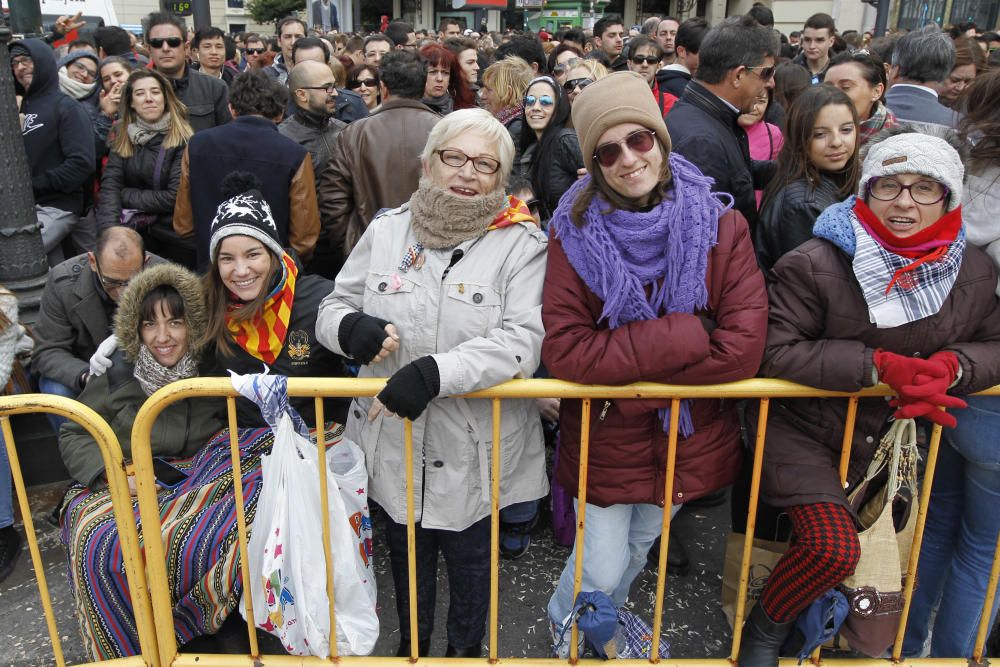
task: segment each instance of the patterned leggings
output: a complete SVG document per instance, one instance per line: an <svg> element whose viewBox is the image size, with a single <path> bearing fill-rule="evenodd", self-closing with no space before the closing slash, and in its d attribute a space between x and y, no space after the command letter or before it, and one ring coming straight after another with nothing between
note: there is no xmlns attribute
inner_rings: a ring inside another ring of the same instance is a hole
<svg viewBox="0 0 1000 667"><path fill-rule="evenodd" d="M847 509L831 502L786 507L793 526L792 545L776 565L761 595L759 602L770 619L776 622L792 621L816 599L852 574L860 558L860 546L854 521Z"/></svg>

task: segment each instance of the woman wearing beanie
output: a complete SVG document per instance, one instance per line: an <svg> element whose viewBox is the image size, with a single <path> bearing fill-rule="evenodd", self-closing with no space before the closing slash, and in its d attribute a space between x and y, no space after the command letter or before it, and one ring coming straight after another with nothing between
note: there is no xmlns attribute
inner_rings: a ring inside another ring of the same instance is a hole
<svg viewBox="0 0 1000 667"><path fill-rule="evenodd" d="M533 79L526 91L523 105L524 122L520 139L521 154L521 171L530 179L534 193L539 203L540 217L544 225L552 217L561 197L578 178L578 170L584 167L576 131L566 127L570 114L570 106L561 88L551 77L544 76Z"/></svg>
<svg viewBox="0 0 1000 667"><path fill-rule="evenodd" d="M398 655L411 655L411 639L417 639L420 655L428 655L433 628L439 551L448 569L450 596L447 618L447 656L480 657L489 605L491 484L492 412L490 400L450 398L515 378L532 376L538 367L543 332L540 312L546 241L522 202L503 193L515 149L506 128L483 109L453 111L432 129L422 155L423 173L419 187L408 203L375 218L339 273L335 291L321 303L317 336L323 344L361 364L359 377L389 377L378 397L355 399L345 432L365 450L369 462L370 494L388 514L387 533L401 638ZM500 425L502 436L500 508L541 498L548 491L541 420L533 399L504 401ZM413 421L418 637L410 637L404 443L404 423L400 416Z"/></svg>
<svg viewBox="0 0 1000 667"><path fill-rule="evenodd" d="M301 268L279 242L275 223L269 206L258 189L259 181L249 172L233 172L224 179L222 189L229 197L219 205L212 223L209 246L210 268L204 279L208 315L207 338L215 353L216 372L259 373L266 367L272 373L293 377L341 377L347 374L341 357L317 342L317 312L323 298L333 290L333 282L316 275L300 275ZM258 407L246 398L237 400L239 424L243 426L265 426ZM345 423L349 400L328 397L324 402L324 415L327 422ZM313 398L289 397L289 404L307 424L315 425L315 407Z"/></svg>
<svg viewBox="0 0 1000 667"><path fill-rule="evenodd" d="M171 404L160 413L151 432L150 446L154 456L167 457L189 474L180 487L159 493L164 540L168 546L170 587L175 593L175 627L179 637L189 639L201 634L216 632L239 598L238 573L232 569L236 537L231 477L219 463L228 461L228 437L210 439L223 426L224 402L220 400L189 399ZM115 317L115 331L120 347L108 372L90 381L78 400L95 410L114 430L126 461L132 458L132 425L141 406L152 393L173 381L198 376L206 318L199 278L175 264L162 264L139 273L122 294ZM61 428L59 446L63 461L77 483L67 492L61 516L61 539L67 548L70 575L83 643L90 660L98 661L138 654L140 647L134 624L131 596L122 574L122 555L102 455L92 435L80 425L70 421ZM200 559L185 558L183 554L200 553ZM134 494L134 477L128 479Z"/></svg>
<svg viewBox="0 0 1000 667"><path fill-rule="evenodd" d="M893 405L881 398L861 399L857 412L846 487L841 485L838 471L847 399L777 399L769 417L760 492L763 501L788 513L794 536L789 549L775 567L743 629L739 665L778 665L778 652L798 616L811 603L853 573L860 557L857 518L846 497L863 476L891 418L922 417L954 428L956 418L939 407L965 405L948 393L968 394L1000 383L1000 341L1000 324L996 269L985 253L967 244L961 210L964 170L960 156L947 140L899 127L870 142L856 196L827 208L816 221L814 238L783 256L774 267L769 285L770 317L762 374L828 390L851 392L883 382L899 394ZM993 513L997 492L983 491L977 509ZM920 581L944 578L938 569ZM995 531L989 536L991 554ZM856 593L845 591L850 602Z"/></svg>
<svg viewBox="0 0 1000 667"><path fill-rule="evenodd" d="M146 236L148 228L153 225L172 227L172 217L181 175L181 166L184 149L193 132L187 120L187 108L177 97L172 85L160 73L150 69L139 69L131 74L121 96L119 124L101 180L97 217L99 229L123 223Z"/></svg>
<svg viewBox="0 0 1000 667"><path fill-rule="evenodd" d="M1000 529L1000 512L995 511L1000 497L1000 471L997 466L996 435L1000 430L1000 396L973 396L968 398L968 409L956 412L958 427L946 433L940 449L919 562L919 571L935 575L922 577L914 593L903 648L903 656L921 656L933 613L937 609L931 634L930 657L971 657L988 585L996 537ZM968 112L961 126L963 138L971 147L961 210L970 244L981 247L1000 268L1000 228L995 220L1000 206L1000 108L996 103L1000 90L1000 70L979 76L964 93ZM989 623L992 628L1000 598L994 600Z"/></svg>
<svg viewBox="0 0 1000 667"><path fill-rule="evenodd" d="M860 171L857 117L850 99L841 91L831 86L813 86L802 93L786 112L787 142L777 160L777 170L766 191L758 225L755 230L755 249L762 268L768 270L783 255L811 238L815 220L827 207L848 197L855 187Z"/></svg>
<svg viewBox="0 0 1000 667"><path fill-rule="evenodd" d="M755 259L745 219L731 208L731 197L713 195L710 181L683 157L670 152L670 137L646 81L634 72L614 73L587 86L578 96L571 111L589 174L566 191L552 219L543 305L543 362L554 377L579 383L619 385L642 381L682 384L723 383L754 377L761 359L768 315L764 281ZM711 399L682 401L673 498L664 498L670 401L636 400L596 402L589 428L590 440L582 591L602 590L623 606L632 581L646 563L647 552L661 531L662 511L716 491L734 482L743 458L736 406ZM578 488L582 402L563 399L560 410L561 448L555 479L574 493ZM570 555L547 609L556 638L572 613L575 552ZM563 643L557 650L564 657L569 648Z"/></svg>

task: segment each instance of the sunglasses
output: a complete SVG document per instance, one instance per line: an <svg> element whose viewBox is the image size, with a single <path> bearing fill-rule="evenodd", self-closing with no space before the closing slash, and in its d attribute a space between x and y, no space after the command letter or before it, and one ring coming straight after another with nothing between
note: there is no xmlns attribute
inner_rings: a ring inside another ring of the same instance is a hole
<svg viewBox="0 0 1000 667"><path fill-rule="evenodd" d="M762 80L766 82L772 79L776 70L776 66L747 66L746 69L751 71L760 70L760 73L756 75Z"/></svg>
<svg viewBox="0 0 1000 667"><path fill-rule="evenodd" d="M603 144L595 150L593 157L602 167L609 168L617 162L623 153L622 144L626 145L632 151L636 153L647 153L653 148L655 132L648 129L642 129L631 133L621 141Z"/></svg>
<svg viewBox="0 0 1000 667"><path fill-rule="evenodd" d="M654 65L660 62L661 58L654 56L633 56L631 59L632 62L637 65L645 64L650 65Z"/></svg>
<svg viewBox="0 0 1000 667"><path fill-rule="evenodd" d="M533 95L526 95L523 101L524 108L532 108L537 102L543 107L550 107L554 105L554 99L549 95L542 95L537 97Z"/></svg>
<svg viewBox="0 0 1000 667"><path fill-rule="evenodd" d="M590 78L585 77L566 81L564 84L564 89L567 93L571 93L578 87L581 91L587 86L595 82Z"/></svg>
<svg viewBox="0 0 1000 667"><path fill-rule="evenodd" d="M178 37L170 37L168 38L151 38L148 40L151 47L158 49L162 48L165 44L172 48L179 48L183 42L182 38Z"/></svg>
<svg viewBox="0 0 1000 667"><path fill-rule="evenodd" d="M259 55L263 54L267 50L264 48L246 48L245 51L246 54Z"/></svg>
<svg viewBox="0 0 1000 667"><path fill-rule="evenodd" d="M349 88L353 90L364 86L369 88L373 88L378 86L379 81L375 78L366 78L362 79L356 80L350 83Z"/></svg>

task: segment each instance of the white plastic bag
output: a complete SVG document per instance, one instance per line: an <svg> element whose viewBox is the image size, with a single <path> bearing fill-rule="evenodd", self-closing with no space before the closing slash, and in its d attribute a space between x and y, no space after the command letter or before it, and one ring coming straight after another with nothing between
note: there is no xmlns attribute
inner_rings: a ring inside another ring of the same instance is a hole
<svg viewBox="0 0 1000 667"><path fill-rule="evenodd" d="M328 655L329 618L322 536L319 487L315 445L297 433L287 412L279 420L271 453L262 457L263 482L248 551L255 625L279 637L289 654L323 656ZM327 475L331 545L333 559L337 650L340 655L368 655L373 649L380 630L375 608L376 590L371 564L371 525L367 507L367 479L363 455L355 444L345 439L327 449Z"/></svg>

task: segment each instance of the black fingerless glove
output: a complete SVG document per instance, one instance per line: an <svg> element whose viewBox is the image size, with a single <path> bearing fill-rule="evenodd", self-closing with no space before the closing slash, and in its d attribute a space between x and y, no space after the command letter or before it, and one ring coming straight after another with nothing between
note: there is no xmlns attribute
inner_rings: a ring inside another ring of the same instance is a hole
<svg viewBox="0 0 1000 667"><path fill-rule="evenodd" d="M382 344L388 336L384 328L390 322L362 313L350 313L342 319L338 334L338 341L342 349L357 362L362 365L368 365L382 349Z"/></svg>
<svg viewBox="0 0 1000 667"><path fill-rule="evenodd" d="M404 366L390 377L385 387L377 397L389 411L411 420L416 420L440 391L440 378L438 366L431 356L424 356Z"/></svg>

